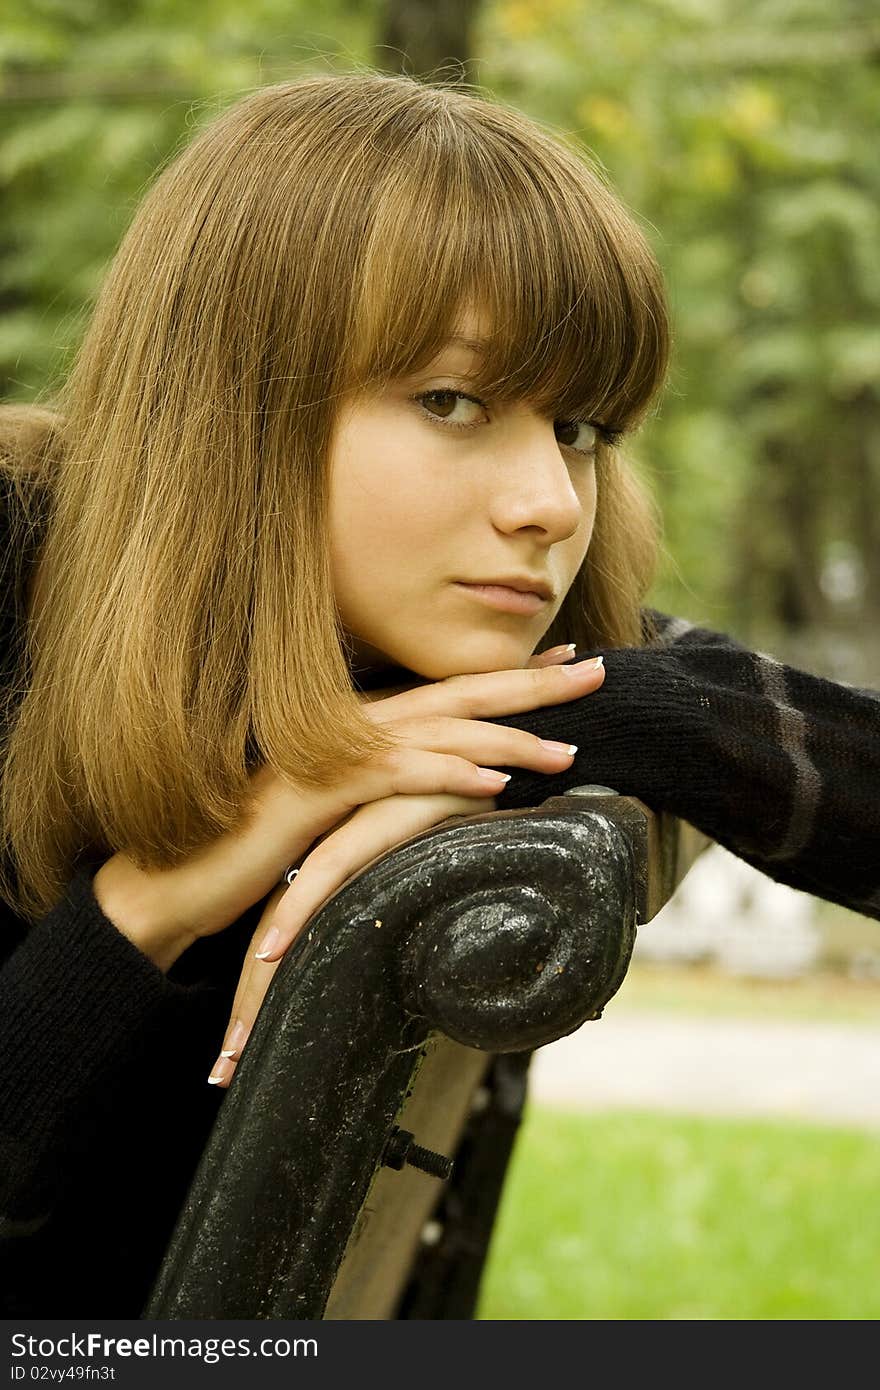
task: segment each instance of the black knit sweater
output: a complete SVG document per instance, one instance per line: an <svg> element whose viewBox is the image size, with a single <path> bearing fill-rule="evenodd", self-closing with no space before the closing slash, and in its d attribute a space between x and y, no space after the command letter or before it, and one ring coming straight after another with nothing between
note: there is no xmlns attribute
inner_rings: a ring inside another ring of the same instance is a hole
<svg viewBox="0 0 880 1390"><path fill-rule="evenodd" d="M0 901L0 1316L29 1318L137 1317L144 1304L182 1200L225 1092L206 1083L228 1020L242 962L266 899L223 932L197 941L164 975L102 914L92 891L92 872L83 867L46 917L30 929ZM718 634L652 612L661 637L655 646L604 650L607 677L598 692L571 702L493 720L580 745L572 768L553 776L507 767L513 778L497 799L499 809L537 805L579 783L598 782L677 813L771 878L880 918L880 697L784 666ZM24 609L19 580L0 593L4 655L15 653Z"/></svg>

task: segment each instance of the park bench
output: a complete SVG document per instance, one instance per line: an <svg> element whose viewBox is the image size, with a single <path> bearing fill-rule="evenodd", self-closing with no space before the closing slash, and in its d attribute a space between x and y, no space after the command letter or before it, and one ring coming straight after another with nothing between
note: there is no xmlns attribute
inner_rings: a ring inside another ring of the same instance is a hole
<svg viewBox="0 0 880 1390"><path fill-rule="evenodd" d="M206 1145L142 1316L149 1319L472 1319L506 1170L526 1097L532 1051L598 1018L626 975L637 928L658 914L709 840L688 824L606 787L583 786L531 808L451 818L370 862L318 910L279 966Z"/></svg>

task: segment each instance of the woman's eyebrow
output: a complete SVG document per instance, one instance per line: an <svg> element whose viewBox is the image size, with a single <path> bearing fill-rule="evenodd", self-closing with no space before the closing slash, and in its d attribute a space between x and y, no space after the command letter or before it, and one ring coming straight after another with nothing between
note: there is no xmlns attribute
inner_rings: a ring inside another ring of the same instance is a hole
<svg viewBox="0 0 880 1390"><path fill-rule="evenodd" d="M441 351L448 347L457 346L464 347L475 355L479 356L483 355L488 344L488 339L477 339L458 335L454 335L445 340L442 346Z"/></svg>
<svg viewBox="0 0 880 1390"><path fill-rule="evenodd" d="M442 341L435 354L415 375L439 371L442 363L447 354L458 348L463 348L478 361L484 359L489 343L488 338L477 338L459 334L453 334Z"/></svg>

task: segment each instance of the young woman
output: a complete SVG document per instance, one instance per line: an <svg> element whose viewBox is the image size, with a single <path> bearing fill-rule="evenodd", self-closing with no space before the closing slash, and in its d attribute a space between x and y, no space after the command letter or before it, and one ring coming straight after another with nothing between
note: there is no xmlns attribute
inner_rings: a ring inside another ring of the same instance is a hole
<svg viewBox="0 0 880 1390"><path fill-rule="evenodd" d="M136 1316L144 1302L206 1137L278 961L307 918L346 878L383 851L452 815L535 804L580 782L599 781L681 815L775 879L880 917L878 697L817 678L642 606L657 556L658 521L621 449L658 398L670 344L661 274L637 222L573 147L519 114L471 94L363 72L267 86L233 105L175 157L146 196L110 268L75 364L56 401L3 411L3 913L0 941L0 1305L5 1316Z"/></svg>

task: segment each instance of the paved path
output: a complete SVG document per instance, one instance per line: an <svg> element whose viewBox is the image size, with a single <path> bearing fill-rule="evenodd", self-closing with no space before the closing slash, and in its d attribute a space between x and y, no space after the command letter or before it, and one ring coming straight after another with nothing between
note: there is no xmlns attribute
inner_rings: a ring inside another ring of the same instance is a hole
<svg viewBox="0 0 880 1390"><path fill-rule="evenodd" d="M682 1017L666 1013L615 1009L613 1001L602 1020L584 1025L578 1032L537 1051L530 1072L531 1101L586 1110L622 1108L733 1116L771 1116L880 1130L880 1027L748 1019Z"/></svg>

